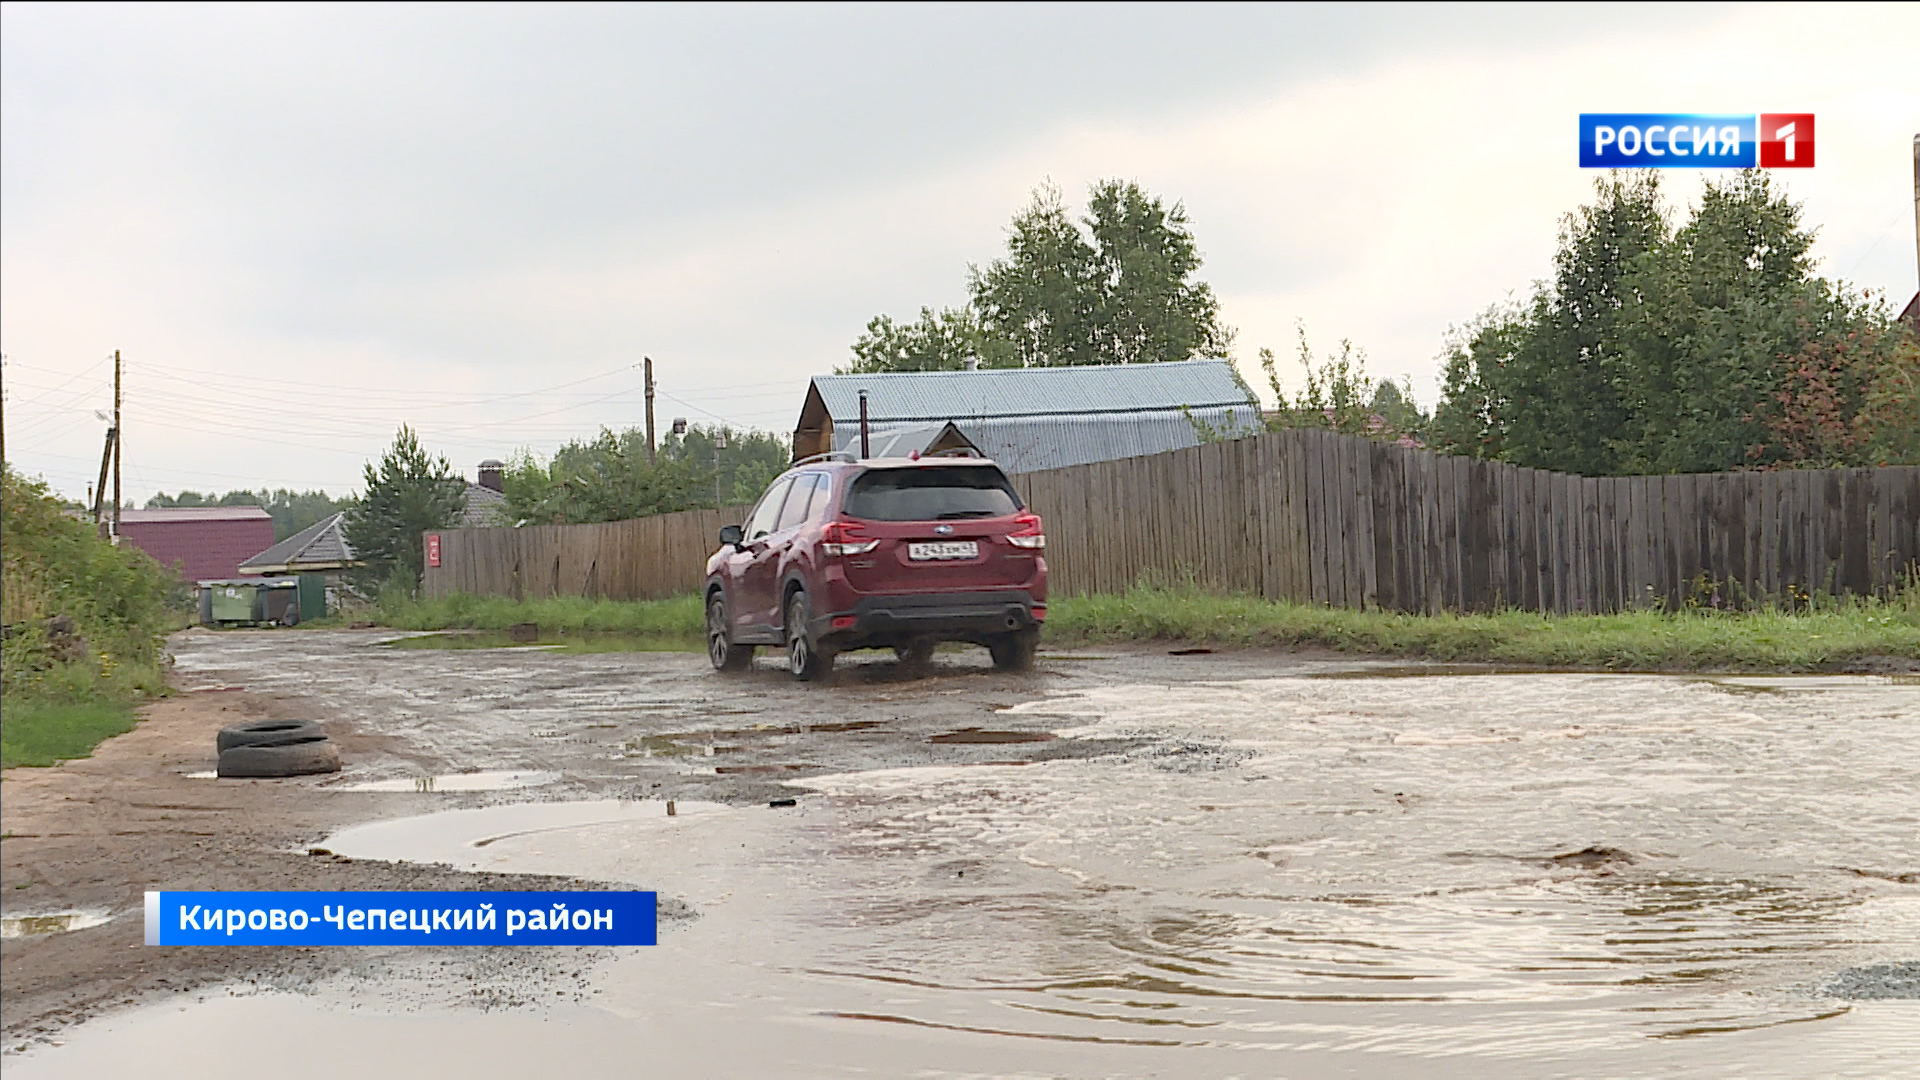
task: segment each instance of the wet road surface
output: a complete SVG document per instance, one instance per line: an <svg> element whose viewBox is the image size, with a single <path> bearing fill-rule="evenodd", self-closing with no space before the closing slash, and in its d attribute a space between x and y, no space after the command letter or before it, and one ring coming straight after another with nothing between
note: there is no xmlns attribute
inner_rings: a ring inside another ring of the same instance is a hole
<svg viewBox="0 0 1920 1080"><path fill-rule="evenodd" d="M65 1045L11 1058L20 1075L82 1075L144 1063L163 1045L249 1045L291 1023L325 1049L311 1073L413 1067L500 1076L535 1068L600 1074L805 1075L1897 1075L1920 1057L1920 1002L1898 994L1900 966L1920 958L1920 685L1902 679L1353 674L1354 664L1253 653L1174 658L1141 651L1047 659L1034 677L996 676L955 655L927 680L895 680L887 663L856 667L834 687L795 686L769 670L725 681L694 655L382 650L367 634L195 635L178 648L181 680L315 695L394 736L392 757L351 763L341 786L371 784L368 822L317 842L342 855L621 881L686 900L700 917L664 931L660 947L592 956L590 1003L489 1013L457 1008L430 952L373 983L145 1009L82 1027ZM178 1075L222 1075L223 1063L199 1056Z"/></svg>

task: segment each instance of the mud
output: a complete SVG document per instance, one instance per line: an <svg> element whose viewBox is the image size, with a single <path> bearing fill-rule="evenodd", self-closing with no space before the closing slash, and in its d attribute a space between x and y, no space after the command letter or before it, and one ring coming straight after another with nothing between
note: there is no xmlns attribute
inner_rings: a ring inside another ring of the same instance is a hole
<svg viewBox="0 0 1920 1080"><path fill-rule="evenodd" d="M90 761L5 782L9 829L20 790L40 831L5 841L6 912L130 908L144 887L459 888L513 880L659 888L670 919L658 948L600 953L316 950L140 950L137 917L4 946L11 1075L90 1075L164 1058L165 1050L295 1024L329 1052L294 1075L360 1070L631 1072L635 1046L657 1071L707 1075L1226 1075L1885 1074L1920 1051L1920 1010L1902 992L1920 949L1920 689L1892 678L1755 680L1548 674L1367 677L1349 658L1242 652L1178 656L1147 648L1045 657L1032 676L993 675L982 653L940 653L923 679L859 657L833 686L800 686L768 668L722 680L697 655L383 649L378 632L188 635L176 644L181 685L247 689L182 698L323 720L343 743L341 777L249 785L187 778L209 765L212 730L232 716L157 715ZM555 775L534 786L351 791L477 774ZM115 846L105 820L151 817L134 851ZM118 997L102 991L113 961L147 972ZM133 901L103 902L80 885L90 875ZM40 865L66 869L21 891L11 889ZM194 1077L244 1073L196 1058ZM91 821L83 841L58 835L76 817Z"/></svg>

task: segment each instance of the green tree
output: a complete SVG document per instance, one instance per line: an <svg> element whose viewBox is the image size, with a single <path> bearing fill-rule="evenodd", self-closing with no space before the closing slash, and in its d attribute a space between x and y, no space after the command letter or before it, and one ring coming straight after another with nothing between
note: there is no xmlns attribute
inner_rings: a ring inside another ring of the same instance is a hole
<svg viewBox="0 0 1920 1080"><path fill-rule="evenodd" d="M148 508L206 506L232 506L255 505L266 509L274 521L276 541L285 539L325 518L348 508L352 500L331 498L322 490L299 492L284 488L263 490L235 490L220 495L184 490L175 495L160 492L146 502Z"/></svg>
<svg viewBox="0 0 1920 1080"><path fill-rule="evenodd" d="M1410 446L1420 446L1429 419L1413 399L1410 381L1400 386L1386 379L1374 380L1366 370L1366 351L1343 339L1338 350L1317 363L1303 324L1296 324L1299 340L1297 354L1302 370L1302 389L1290 397L1280 376L1275 354L1268 348L1259 349L1260 362L1276 401L1276 409L1268 415L1266 426L1270 429L1314 427Z"/></svg>
<svg viewBox="0 0 1920 1080"><path fill-rule="evenodd" d="M1880 425L1901 422L1901 344L1911 339L1882 306L1814 275L1800 207L1775 190L1767 173L1752 169L1708 186L1700 204L1677 231L1669 227L1655 176L1608 176L1596 182L1596 200L1564 220L1553 277L1522 304L1492 310L1447 343L1442 401L1431 427L1436 448L1589 475L1690 472L1811 463L1816 442L1827 463L1863 464L1875 458L1911 453ZM1847 438L1804 439L1809 425L1847 430ZM1804 368L1823 388L1799 394L1791 385ZM1819 419L1782 412L1817 407L1835 413Z"/></svg>
<svg viewBox="0 0 1920 1080"><path fill-rule="evenodd" d="M1183 205L1168 205L1131 181L1105 180L1091 186L1087 215L1076 222L1056 185L1043 184L1008 226L1007 254L985 266L969 266L969 305L966 309L922 310L919 321L902 325L886 315L875 317L853 347L854 360L842 372L952 370L976 360L983 367L1028 367L1147 362L1227 357L1234 333L1219 320L1218 302L1209 285L1194 278L1203 263Z"/></svg>
<svg viewBox="0 0 1920 1080"><path fill-rule="evenodd" d="M970 360L993 367L1013 366L1011 350L989 346L978 320L969 308L946 308L938 312L923 306L919 320L903 324L886 315L875 316L852 347L854 362L839 369L845 374L903 371L962 370Z"/></svg>
<svg viewBox="0 0 1920 1080"><path fill-rule="evenodd" d="M524 449L514 455L503 475L508 517L544 525L622 520L715 505L756 499L767 483L786 468L791 452L784 439L770 433L693 425L682 435L668 435L649 463L644 430L628 429L617 433L605 428L592 440L567 442L546 462ZM725 449L715 447L716 436L724 437Z"/></svg>
<svg viewBox="0 0 1920 1080"><path fill-rule="evenodd" d="M409 590L416 588L423 568L422 533L452 527L464 509L467 485L443 456L431 459L410 427L403 425L377 468L369 462L363 468L365 490L346 518L346 538L365 565L361 576L377 584L392 581Z"/></svg>

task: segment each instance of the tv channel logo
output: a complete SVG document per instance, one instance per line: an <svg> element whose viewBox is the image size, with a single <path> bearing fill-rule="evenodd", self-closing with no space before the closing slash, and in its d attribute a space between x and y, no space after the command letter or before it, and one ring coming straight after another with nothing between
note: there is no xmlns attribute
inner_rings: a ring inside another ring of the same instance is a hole
<svg viewBox="0 0 1920 1080"><path fill-rule="evenodd" d="M1814 166L1814 114L1580 114L1580 164L1581 168L1750 168L1806 168Z"/></svg>

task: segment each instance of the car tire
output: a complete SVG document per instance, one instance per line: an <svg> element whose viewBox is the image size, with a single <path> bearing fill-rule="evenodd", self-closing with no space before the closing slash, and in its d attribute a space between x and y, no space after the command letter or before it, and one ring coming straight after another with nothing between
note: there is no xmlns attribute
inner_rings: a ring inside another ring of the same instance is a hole
<svg viewBox="0 0 1920 1080"><path fill-rule="evenodd" d="M318 723L308 720L282 720L261 721L228 726L219 731L216 738L217 751L223 753L235 747L278 742L293 738L324 737L325 733Z"/></svg>
<svg viewBox="0 0 1920 1080"><path fill-rule="evenodd" d="M709 597L707 608L707 642L709 659L716 671L734 673L746 670L751 664L754 652L754 646L740 644L733 641L730 622L723 593L717 590Z"/></svg>
<svg viewBox="0 0 1920 1080"><path fill-rule="evenodd" d="M279 778L337 772L341 767L340 755L331 740L322 735L285 739L281 741L234 747L220 754L216 774L221 778Z"/></svg>
<svg viewBox="0 0 1920 1080"><path fill-rule="evenodd" d="M831 650L822 647L808 630L811 618L810 600L804 591L797 591L788 599L785 614L788 663L789 670L794 677L802 681L816 681L824 679L831 674L835 657Z"/></svg>
<svg viewBox="0 0 1920 1080"><path fill-rule="evenodd" d="M1002 671L1023 672L1032 668L1037 647L1038 629L1030 627L997 636L990 642L989 647L995 668Z"/></svg>

